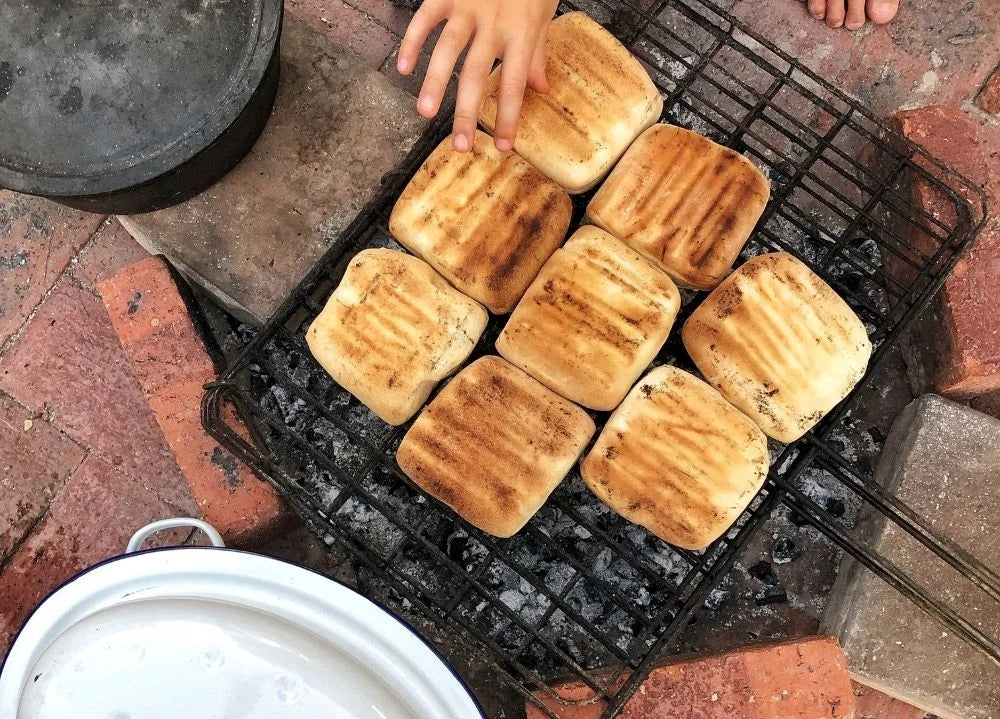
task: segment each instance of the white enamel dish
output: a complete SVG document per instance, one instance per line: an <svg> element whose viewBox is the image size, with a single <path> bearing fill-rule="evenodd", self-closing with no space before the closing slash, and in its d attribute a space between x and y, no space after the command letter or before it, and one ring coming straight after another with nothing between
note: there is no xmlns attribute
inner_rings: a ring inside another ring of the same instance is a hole
<svg viewBox="0 0 1000 719"><path fill-rule="evenodd" d="M139 531L129 544L130 553L152 532L175 526L199 526L208 533L216 548L185 547L126 554L91 568L60 587L35 610L15 640L0 673L0 718L9 719L174 719L181 717L216 719L485 719L473 696L442 658L406 624L349 588L306 569L269 557L221 548L221 540L211 528L195 520L165 520Z"/></svg>

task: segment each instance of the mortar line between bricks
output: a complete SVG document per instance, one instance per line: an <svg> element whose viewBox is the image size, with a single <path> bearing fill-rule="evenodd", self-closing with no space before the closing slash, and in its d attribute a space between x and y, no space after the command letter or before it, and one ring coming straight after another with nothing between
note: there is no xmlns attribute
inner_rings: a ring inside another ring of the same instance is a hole
<svg viewBox="0 0 1000 719"><path fill-rule="evenodd" d="M391 28L376 17L363 9L356 6L349 2L344 2L344 4L350 7L363 16L388 32L392 37L398 41L402 40L402 36L398 34ZM391 49L389 54L391 57L392 51ZM383 60L384 65L385 60Z"/></svg>

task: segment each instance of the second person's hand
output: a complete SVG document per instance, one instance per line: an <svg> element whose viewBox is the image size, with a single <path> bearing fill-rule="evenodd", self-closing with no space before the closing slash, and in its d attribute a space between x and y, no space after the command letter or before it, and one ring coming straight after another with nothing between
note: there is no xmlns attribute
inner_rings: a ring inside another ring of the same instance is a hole
<svg viewBox="0 0 1000 719"><path fill-rule="evenodd" d="M409 24L398 53L397 70L406 76L413 72L418 56L430 33L442 20L446 23L434 48L418 101L418 113L429 118L437 114L453 70L463 50L468 49L459 78L453 130L453 145L457 151L469 151L472 147L483 93L494 62L498 58L502 60L494 144L501 151L512 150L525 87L546 93L548 85L545 75L545 40L549 22L554 14L558 0L425 0Z"/></svg>

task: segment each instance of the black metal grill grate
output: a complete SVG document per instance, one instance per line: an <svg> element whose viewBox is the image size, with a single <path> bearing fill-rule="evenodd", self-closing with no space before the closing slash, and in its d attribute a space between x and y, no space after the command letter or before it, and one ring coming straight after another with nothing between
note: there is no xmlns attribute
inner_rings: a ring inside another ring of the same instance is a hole
<svg viewBox="0 0 1000 719"><path fill-rule="evenodd" d="M792 446L773 445L769 484L729 534L702 553L674 549L606 509L572 473L518 537L501 541L480 533L411 485L395 464L393 453L406 429L386 426L328 378L308 354L303 333L335 287L350 257L367 246L396 246L386 231L387 217L402 187L450 128L447 118L432 125L400 169L384 178L382 195L366 208L205 396L204 421L212 434L273 481L315 531L349 550L372 591L441 625L489 657L502 678L529 698L567 677L580 680L609 705L605 717L613 717L728 570L736 554L782 498L828 536L988 654L1000 659L998 645L851 535L843 523L807 497L795 481L806 468L818 468L853 490L981 587L994 600L1000 600L997 576L948 540L939 537L827 441L868 390L872 372L908 322L925 306L984 221L984 202L978 189L901 139L842 94L749 31L707 0L645 1L642 7L602 0L564 2L560 10L585 9L610 28L644 62L666 99L664 120L696 130L747 155L772 178L773 197L741 259L782 248L801 257L843 296L865 322L877 349L867 380L809 436ZM656 361L692 368L675 332ZM232 403L253 434L253 444L231 428L226 403ZM493 318L473 357L489 352L504 320ZM935 196L941 210L929 215L913 200L912 187ZM696 293L685 291L681 323L697 301ZM590 196L575 198L576 222Z"/></svg>

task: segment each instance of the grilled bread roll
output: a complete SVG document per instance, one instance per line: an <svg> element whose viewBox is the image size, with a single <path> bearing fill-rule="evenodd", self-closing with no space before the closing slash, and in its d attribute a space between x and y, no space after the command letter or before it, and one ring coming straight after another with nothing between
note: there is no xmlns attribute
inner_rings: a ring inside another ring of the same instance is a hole
<svg viewBox="0 0 1000 719"><path fill-rule="evenodd" d="M488 315L481 306L452 288L426 262L402 252L386 249L367 249L357 254L351 261L340 284L307 331L306 340L313 355L335 381L361 401L387 423L395 425L403 423L419 410L436 384L459 367L471 352L486 326Z"/></svg>
<svg viewBox="0 0 1000 719"><path fill-rule="evenodd" d="M770 464L765 436L753 422L723 399L719 393L700 379L673 367L660 366L644 376L611 417L581 467L582 479L603 502L627 519L642 526L669 543L687 549L702 549L723 534L736 520L762 486Z"/></svg>
<svg viewBox="0 0 1000 719"><path fill-rule="evenodd" d="M511 537L534 515L578 459L596 429L593 422L583 410L549 390L500 357L490 356L479 359L460 372L434 399L419 416L404 438L395 456L402 470L421 488L449 506L470 523L495 536Z"/></svg>
<svg viewBox="0 0 1000 719"><path fill-rule="evenodd" d="M848 394L864 374L873 349L863 324L841 297L803 263L788 253L779 252L755 257L736 270L697 307L683 327L682 338L687 351L707 380L735 405L755 421L768 436L787 443L798 439Z"/></svg>
<svg viewBox="0 0 1000 719"><path fill-rule="evenodd" d="M581 228L550 258L513 313L495 345L501 355L562 396L592 409L609 410L616 407L665 342L681 304L678 290L666 273L607 233L590 225Z"/></svg>
<svg viewBox="0 0 1000 719"><path fill-rule="evenodd" d="M389 231L402 244L429 263L460 291L475 299L497 314L511 311L548 257L563 242L570 222L571 204L567 193L516 154L501 154L487 135L479 132L472 152L456 153L449 138L435 149L404 190L391 213Z"/></svg>
<svg viewBox="0 0 1000 719"><path fill-rule="evenodd" d="M679 285L702 290L714 288L730 269L765 208L770 190L768 181L758 169L745 157L694 132L670 125L658 124L645 131L627 151L621 161L592 199L587 210L589 220L624 241L634 249L661 264Z"/></svg>
<svg viewBox="0 0 1000 719"><path fill-rule="evenodd" d="M548 176L573 193L583 192L594 186L611 168L637 136L659 118L663 108L663 100L644 68L614 36L583 12L570 12L554 20L549 28L546 44L546 75L550 85L549 93L542 94L529 89L525 93L514 147L517 152ZM480 114L480 121L492 134L496 125L501 66L490 76Z"/></svg>

